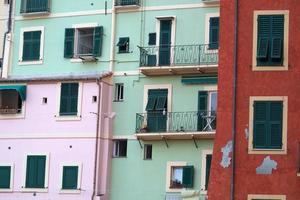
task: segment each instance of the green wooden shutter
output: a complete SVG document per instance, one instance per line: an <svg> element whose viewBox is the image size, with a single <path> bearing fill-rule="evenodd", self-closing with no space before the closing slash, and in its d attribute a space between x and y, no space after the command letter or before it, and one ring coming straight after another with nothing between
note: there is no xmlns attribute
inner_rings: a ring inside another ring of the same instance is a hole
<svg viewBox="0 0 300 200"><path fill-rule="evenodd" d="M269 133L268 137L269 143L269 148L274 149L282 149L282 130L283 110L283 102L281 101L275 101L269 103L270 110L269 115Z"/></svg>
<svg viewBox="0 0 300 200"><path fill-rule="evenodd" d="M61 90L60 109L60 115L77 115L78 109L78 94L79 84L77 83L62 83L61 86Z"/></svg>
<svg viewBox="0 0 300 200"><path fill-rule="evenodd" d="M23 39L23 52L22 61L28 61L39 60L40 58L40 49L41 35L41 31L32 31L30 32L24 32Z"/></svg>
<svg viewBox="0 0 300 200"><path fill-rule="evenodd" d="M0 166L0 189L10 189L10 185L11 173L11 167L9 166Z"/></svg>
<svg viewBox="0 0 300 200"><path fill-rule="evenodd" d="M62 185L62 189L79 189L77 188L78 180L78 166L64 166L63 169L63 176Z"/></svg>
<svg viewBox="0 0 300 200"><path fill-rule="evenodd" d="M283 48L284 30L284 15L273 15L271 18L272 32L271 39L272 43L271 48L271 54L270 56L273 62L274 62L278 61L281 65L282 63L283 57L282 53Z"/></svg>
<svg viewBox="0 0 300 200"><path fill-rule="evenodd" d="M254 101L254 114L253 125L254 123L253 132L254 130L253 137L253 147L255 148L262 149L267 148L267 122L268 118L267 107L267 102L261 101L260 102L256 101L255 103Z"/></svg>
<svg viewBox="0 0 300 200"><path fill-rule="evenodd" d="M21 0L20 13L25 13L26 11L26 1L28 0Z"/></svg>
<svg viewBox="0 0 300 200"><path fill-rule="evenodd" d="M101 26L97 27L96 26L94 30L93 47L93 55L96 57L100 57L102 53L102 49L103 37L103 27Z"/></svg>
<svg viewBox="0 0 300 200"><path fill-rule="evenodd" d="M32 50L32 55L31 59L34 60L39 60L40 58L41 38L41 31L36 31L32 32L32 47L31 52Z"/></svg>
<svg viewBox="0 0 300 200"><path fill-rule="evenodd" d="M69 98L69 84L67 83L62 83L61 86L60 104L60 115L67 115L69 110L69 103L70 105Z"/></svg>
<svg viewBox="0 0 300 200"><path fill-rule="evenodd" d="M194 176L194 166L184 166L183 169L183 171L182 184L184 188L193 188Z"/></svg>
<svg viewBox="0 0 300 200"><path fill-rule="evenodd" d="M268 60L270 47L271 40L270 42L271 29L271 25L270 16L268 15L259 15L257 21L258 25L258 29L257 42L258 40L257 47L257 63L259 66L262 65L266 65L268 64Z"/></svg>
<svg viewBox="0 0 300 200"><path fill-rule="evenodd" d="M258 47L257 58L262 59L266 59L268 54L269 44L269 38L260 37L258 43Z"/></svg>
<svg viewBox="0 0 300 200"><path fill-rule="evenodd" d="M198 122L197 129L198 131L202 131L206 125L206 119L203 117L206 116L208 114L207 109L208 93L207 91L199 91L198 96Z"/></svg>
<svg viewBox="0 0 300 200"><path fill-rule="evenodd" d="M25 187L28 188L44 188L45 182L45 174L46 160L46 156L28 156L27 159L26 174L26 178Z"/></svg>
<svg viewBox="0 0 300 200"><path fill-rule="evenodd" d="M219 17L212 17L210 18L209 33L209 49L218 49L219 45Z"/></svg>
<svg viewBox="0 0 300 200"><path fill-rule="evenodd" d="M77 83L70 83L70 104L71 102L70 109L70 113L73 115L77 115L78 109L78 94L79 84Z"/></svg>
<svg viewBox="0 0 300 200"><path fill-rule="evenodd" d="M156 33L149 33L148 44L149 45L156 45Z"/></svg>
<svg viewBox="0 0 300 200"><path fill-rule="evenodd" d="M65 35L64 52L64 57L67 58L72 58L74 55L74 41L75 29L73 28L68 28L66 29L65 30Z"/></svg>
<svg viewBox="0 0 300 200"><path fill-rule="evenodd" d="M205 182L205 190L209 189L208 188L208 186L210 174L211 169L212 155L208 155L210 154L206 155L206 167Z"/></svg>

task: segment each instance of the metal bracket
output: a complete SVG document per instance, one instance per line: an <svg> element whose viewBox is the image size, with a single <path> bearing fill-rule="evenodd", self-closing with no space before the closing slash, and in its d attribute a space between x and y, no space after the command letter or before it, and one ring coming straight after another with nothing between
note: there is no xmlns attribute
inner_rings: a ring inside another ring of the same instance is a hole
<svg viewBox="0 0 300 200"><path fill-rule="evenodd" d="M198 149L198 145L193 135L192 138L194 142L196 148Z"/></svg>
<svg viewBox="0 0 300 200"><path fill-rule="evenodd" d="M168 149L169 147L169 146L165 137L163 135L162 138L164 141L167 147Z"/></svg>
<svg viewBox="0 0 300 200"><path fill-rule="evenodd" d="M139 138L138 141L141 149L143 149L143 146Z"/></svg>

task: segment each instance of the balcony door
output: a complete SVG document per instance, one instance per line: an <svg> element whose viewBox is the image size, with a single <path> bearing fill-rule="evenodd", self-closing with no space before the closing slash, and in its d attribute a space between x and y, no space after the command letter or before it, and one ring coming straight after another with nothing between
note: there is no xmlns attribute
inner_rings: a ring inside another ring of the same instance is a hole
<svg viewBox="0 0 300 200"><path fill-rule="evenodd" d="M216 128L217 105L217 92L213 91L214 92L203 91L199 91L198 96L198 116L197 131L214 131Z"/></svg>
<svg viewBox="0 0 300 200"><path fill-rule="evenodd" d="M167 89L151 89L153 90L148 90L148 102L146 107L147 115L147 126L148 132L166 132L167 124L167 117L168 113L167 109L167 105L168 99L167 101L168 91Z"/></svg>
<svg viewBox="0 0 300 200"><path fill-rule="evenodd" d="M159 66L168 66L170 65L171 51L171 44L172 26L172 20L160 20L160 26L159 51Z"/></svg>

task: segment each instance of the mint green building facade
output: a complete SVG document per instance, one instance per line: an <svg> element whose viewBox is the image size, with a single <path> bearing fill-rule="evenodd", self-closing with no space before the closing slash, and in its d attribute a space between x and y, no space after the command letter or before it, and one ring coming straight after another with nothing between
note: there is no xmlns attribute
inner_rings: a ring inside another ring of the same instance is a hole
<svg viewBox="0 0 300 200"><path fill-rule="evenodd" d="M145 0L140 2L138 6L125 6L116 8L116 45L122 42L122 38L127 38L127 53L120 53L117 45L115 50L114 81L115 86L113 108L115 114L113 130L113 137L114 141L110 193L110 200L126 199L131 200L146 199L157 200L161 199L174 200L188 198L205 199L209 169L216 123L217 83L218 53L217 39L218 33L219 1L180 0L172 1ZM217 20L216 27L213 20Z"/></svg>

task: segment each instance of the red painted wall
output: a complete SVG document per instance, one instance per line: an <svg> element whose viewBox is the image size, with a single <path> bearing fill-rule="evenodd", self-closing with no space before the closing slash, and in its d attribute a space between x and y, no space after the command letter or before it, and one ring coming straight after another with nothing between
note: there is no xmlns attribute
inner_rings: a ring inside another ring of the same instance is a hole
<svg viewBox="0 0 300 200"><path fill-rule="evenodd" d="M300 17L300 2L297 0L239 0L238 57L237 98L237 109L236 154L235 187L235 200L246 200L248 194L267 194L286 195L287 200L300 200L300 177L295 176L298 170L300 131ZM218 97L218 121L211 174L208 192L209 200L230 200L230 185L231 167L223 169L220 165L222 154L221 149L231 138L232 98L234 31L234 0L221 0L220 51ZM278 163L277 170L273 171L273 175L256 175L256 169L267 155L248 155L248 141L245 136L245 130L248 126L249 120L249 96L288 96L288 128L287 155L270 155L272 159ZM252 71L253 18L253 10L289 10L289 70L277 72L256 72Z"/></svg>

